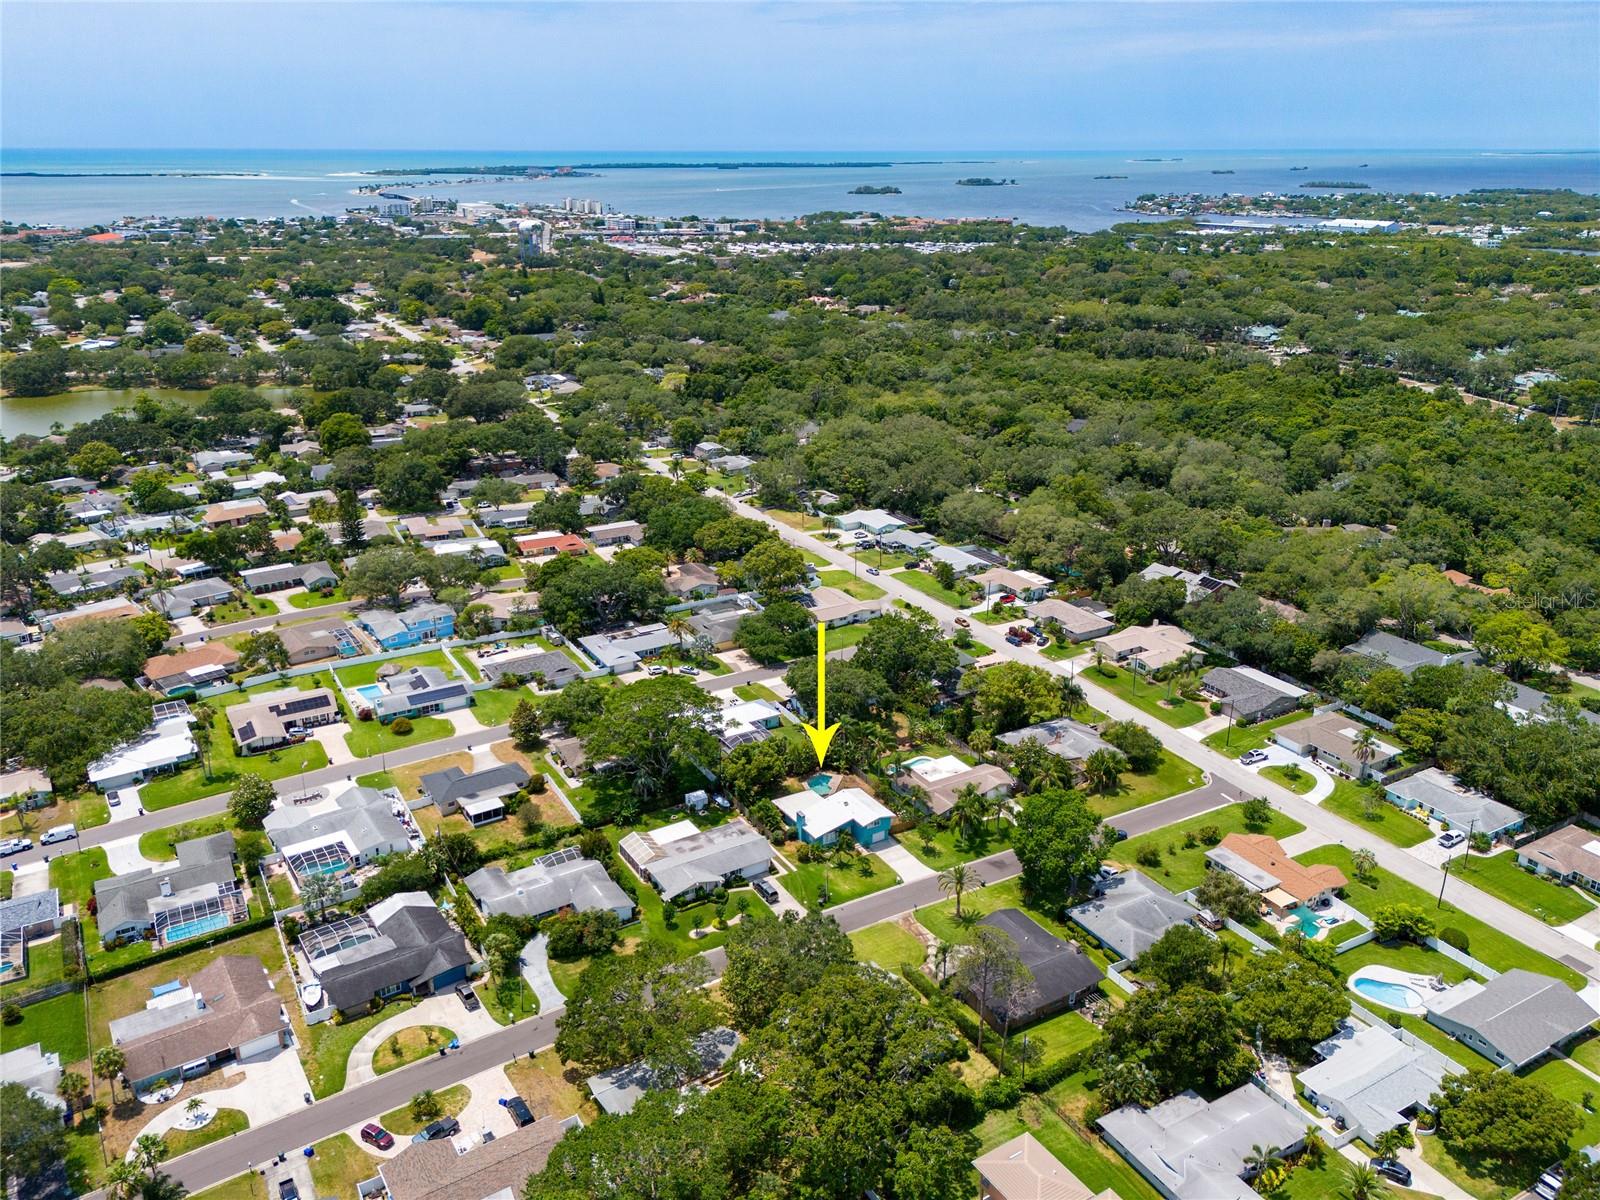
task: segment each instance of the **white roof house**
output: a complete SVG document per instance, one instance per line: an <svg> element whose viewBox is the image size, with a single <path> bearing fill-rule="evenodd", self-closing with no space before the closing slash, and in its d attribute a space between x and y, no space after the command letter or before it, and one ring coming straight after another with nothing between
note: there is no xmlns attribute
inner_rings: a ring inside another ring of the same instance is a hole
<svg viewBox="0 0 1600 1200"><path fill-rule="evenodd" d="M156 720L148 731L136 739L116 748L88 768L88 778L99 790L108 791L146 778L151 774L170 769L197 756L198 749L190 727L191 720L185 707L183 715L172 715Z"/></svg>
<svg viewBox="0 0 1600 1200"><path fill-rule="evenodd" d="M875 535L879 535L908 527L906 522L881 509L851 511L836 518L839 529L848 531L858 529L863 529Z"/></svg>
<svg viewBox="0 0 1600 1200"><path fill-rule="evenodd" d="M717 886L767 874L774 852L770 844L753 827L740 818L703 831L688 819L646 832L633 831L622 838L617 846L625 861L668 900L712 890Z"/></svg>
<svg viewBox="0 0 1600 1200"><path fill-rule="evenodd" d="M1184 1092L1146 1110L1130 1104L1101 1117L1098 1124L1107 1141L1171 1200L1255 1200L1256 1194L1243 1179L1245 1158L1255 1145L1275 1146L1287 1156L1303 1143L1307 1120L1290 1115L1260 1089L1248 1083L1208 1103L1193 1091Z"/></svg>
<svg viewBox="0 0 1600 1200"><path fill-rule="evenodd" d="M761 699L743 700L734 697L723 702L718 718L721 727L717 731L720 742L728 749L744 743L763 740L781 723L782 710L773 702Z"/></svg>
<svg viewBox="0 0 1600 1200"><path fill-rule="evenodd" d="M1387 1028L1347 1024L1315 1048L1322 1060L1296 1075L1308 1101L1332 1114L1370 1144L1378 1135L1407 1121L1407 1113L1426 1105L1446 1075L1460 1073L1463 1068L1428 1047L1406 1044Z"/></svg>
<svg viewBox="0 0 1600 1200"><path fill-rule="evenodd" d="M799 829L808 841L822 841L843 830L868 831L878 827L877 840L885 836L894 813L862 789L847 786L827 795L819 795L808 787L776 800L775 804L787 819ZM857 832L858 841L872 840L870 833L865 839Z"/></svg>

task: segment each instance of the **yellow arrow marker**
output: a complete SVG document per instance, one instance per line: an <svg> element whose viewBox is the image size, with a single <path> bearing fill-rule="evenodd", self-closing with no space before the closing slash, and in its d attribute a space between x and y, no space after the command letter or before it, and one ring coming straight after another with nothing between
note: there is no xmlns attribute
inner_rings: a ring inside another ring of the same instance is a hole
<svg viewBox="0 0 1600 1200"><path fill-rule="evenodd" d="M817 626L817 689L816 726L802 724L816 752L819 768L823 763L829 746L839 727L837 722L830 726L826 722L825 674L825 627L820 621Z"/></svg>

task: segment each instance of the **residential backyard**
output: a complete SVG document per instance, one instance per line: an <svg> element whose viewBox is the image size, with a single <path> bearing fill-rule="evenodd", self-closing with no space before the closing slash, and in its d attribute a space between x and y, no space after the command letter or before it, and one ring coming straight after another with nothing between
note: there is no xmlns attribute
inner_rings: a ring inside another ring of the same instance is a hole
<svg viewBox="0 0 1600 1200"><path fill-rule="evenodd" d="M1181 892L1197 886L1203 879L1206 871L1205 852L1230 833L1264 833L1280 840L1302 831L1305 826L1275 809L1269 821L1261 828L1251 829L1246 826L1243 805L1234 804L1205 813L1170 826L1131 838L1112 848L1110 858L1117 863L1139 869L1174 892Z"/></svg>
<svg viewBox="0 0 1600 1200"><path fill-rule="evenodd" d="M386 668L386 675L396 673L392 668L402 671L417 667L433 667L443 670L448 677L455 678L458 674L442 649L432 649L400 657L337 668L333 671L341 684L349 689L377 682L379 668Z"/></svg>
<svg viewBox="0 0 1600 1200"><path fill-rule="evenodd" d="M1071 1076L1042 1096L1027 1094L1018 1106L988 1114L974 1131L984 1152L1028 1131L1093 1194L1108 1188L1121 1200L1160 1200L1158 1193L1110 1147L1093 1134L1083 1133L1090 1125L1082 1118L1091 1097L1082 1075Z"/></svg>
<svg viewBox="0 0 1600 1200"><path fill-rule="evenodd" d="M1467 952L1498 971L1520 968L1562 979L1579 988L1587 981L1577 972L1521 943L1515 936L1501 931L1450 905L1448 885L1444 905L1437 908L1435 897L1380 867L1373 870L1367 882L1357 879L1350 851L1340 844L1321 845L1296 857L1304 864L1327 864L1337 866L1349 880L1342 893L1344 900L1369 917L1382 906L1399 903L1413 905L1430 914L1441 927L1453 926L1468 936Z"/></svg>
<svg viewBox="0 0 1600 1200"><path fill-rule="evenodd" d="M891 971L898 971L901 966L919 967L926 959L926 948L918 936L904 927L902 920L889 920L857 931L849 935L857 958L862 961L874 962Z"/></svg>
<svg viewBox="0 0 1600 1200"><path fill-rule="evenodd" d="M70 992L61 996L21 1008L22 1019L14 1024L0 1024L0 1053L37 1043L44 1051L58 1054L63 1067L80 1062L89 1056L89 1045L85 1023L85 1001L83 992Z"/></svg>

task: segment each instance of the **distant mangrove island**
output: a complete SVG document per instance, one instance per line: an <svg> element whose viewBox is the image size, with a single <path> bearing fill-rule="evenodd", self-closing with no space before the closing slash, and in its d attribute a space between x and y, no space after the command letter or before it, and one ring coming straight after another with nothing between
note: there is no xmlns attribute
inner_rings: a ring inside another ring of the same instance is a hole
<svg viewBox="0 0 1600 1200"><path fill-rule="evenodd" d="M1361 190L1370 189L1371 185L1365 182L1351 181L1307 181L1300 186L1309 188L1351 190Z"/></svg>
<svg viewBox="0 0 1600 1200"><path fill-rule="evenodd" d="M894 195L901 194L901 189L892 185L860 185L850 190L849 195Z"/></svg>
<svg viewBox="0 0 1600 1200"><path fill-rule="evenodd" d="M998 179L987 177L966 177L956 181L956 186L987 187L1014 186L1017 182L1016 178L1006 179Z"/></svg>
<svg viewBox="0 0 1600 1200"><path fill-rule="evenodd" d="M578 171L668 169L720 170L753 169L847 169L890 168L896 165L939 165L939 160L894 162L888 161L780 161L753 160L723 162L705 161L589 162L564 165L514 164L475 166L451 166L372 169L361 173L373 176L478 174L501 175L527 173L569 174Z"/></svg>

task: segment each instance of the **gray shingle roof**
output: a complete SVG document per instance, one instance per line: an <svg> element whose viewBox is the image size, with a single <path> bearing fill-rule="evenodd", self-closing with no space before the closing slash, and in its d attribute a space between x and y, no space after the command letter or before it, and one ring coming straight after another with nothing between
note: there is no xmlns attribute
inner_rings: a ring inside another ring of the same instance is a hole
<svg viewBox="0 0 1600 1200"><path fill-rule="evenodd" d="M1518 968L1506 972L1477 988L1460 985L1447 993L1443 1003L1430 1005L1431 1011L1474 1031L1514 1064L1523 1065L1595 1023L1598 1014L1571 988L1561 981ZM1451 1003L1451 993L1460 994L1462 998Z"/></svg>
<svg viewBox="0 0 1600 1200"><path fill-rule="evenodd" d="M1005 1005L991 1000L987 1007L997 1020L1018 1024L1059 1005L1064 998L1095 986L1105 976L1096 964L1078 948L1055 936L1020 910L1006 907L983 917L979 924L1000 930L1012 939L1024 964L1033 978L1033 994L1017 1005L1017 1010L1008 1014Z"/></svg>
<svg viewBox="0 0 1600 1200"><path fill-rule="evenodd" d="M1196 911L1176 896L1137 871L1127 871L1100 884L1100 896L1068 911L1068 917L1125 958L1137 958L1171 928L1189 921Z"/></svg>
<svg viewBox="0 0 1600 1200"><path fill-rule="evenodd" d="M589 859L578 858L563 862L533 865L508 873L497 866L484 867L463 880L486 914L507 913L520 916L536 917L568 907L580 912L608 909L632 909L632 901L610 877L600 863Z"/></svg>
<svg viewBox="0 0 1600 1200"><path fill-rule="evenodd" d="M437 805L442 806L486 795L498 797L513 792L529 781L529 773L520 763L500 763L488 769L469 774L457 766L422 775L420 781L423 792Z"/></svg>

